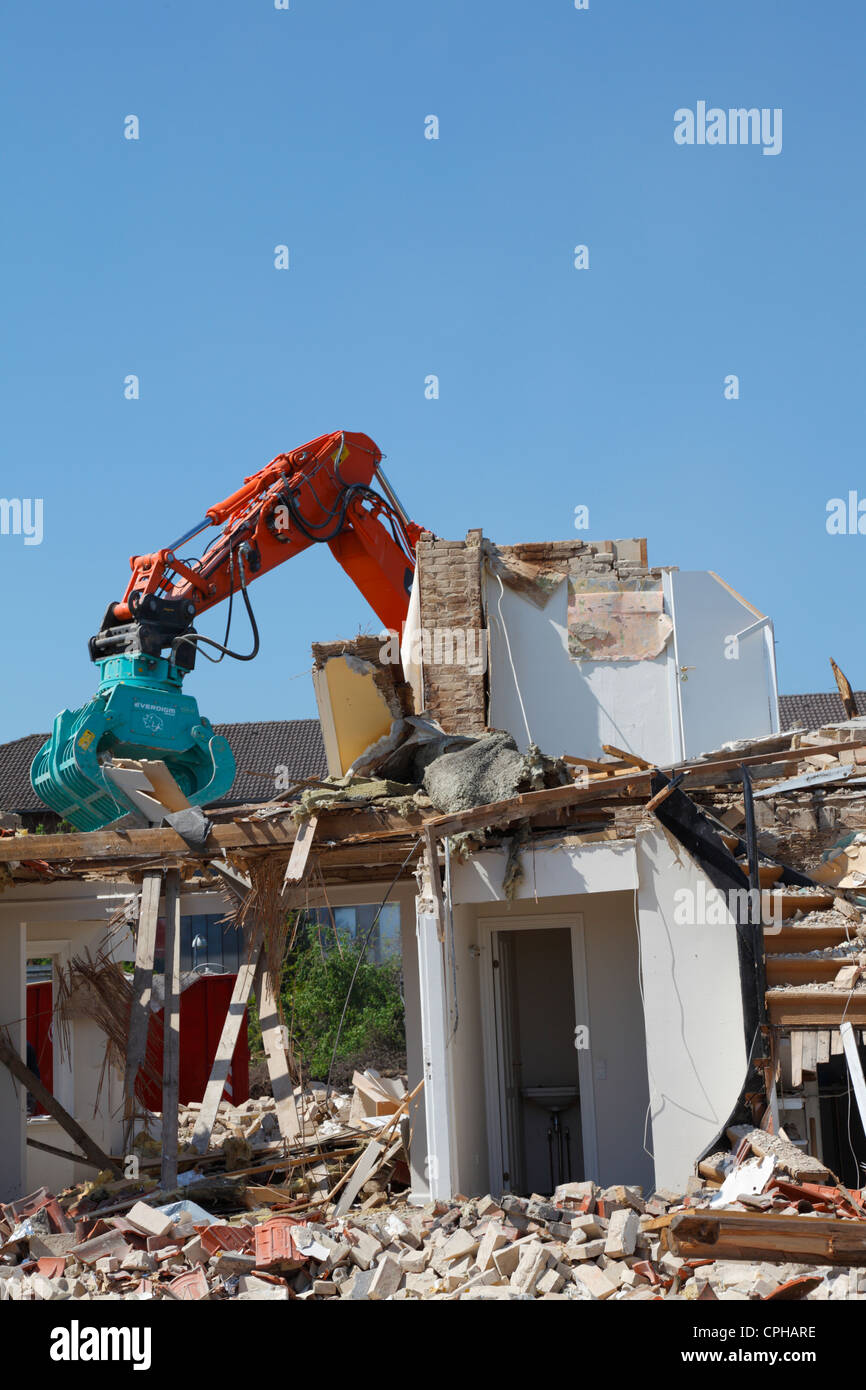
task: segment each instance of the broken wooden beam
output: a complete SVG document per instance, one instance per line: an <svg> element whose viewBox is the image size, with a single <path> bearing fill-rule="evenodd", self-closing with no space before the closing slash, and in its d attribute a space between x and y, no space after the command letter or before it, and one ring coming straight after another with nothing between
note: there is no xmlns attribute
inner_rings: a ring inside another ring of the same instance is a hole
<svg viewBox="0 0 866 1390"><path fill-rule="evenodd" d="M153 969L159 906L162 883L162 870L153 870L145 873L142 881L136 943L136 953L132 986L133 994L130 1010L124 1084L124 1149L130 1150L135 1116L135 1085L139 1070L145 1058L150 1017Z"/></svg>
<svg viewBox="0 0 866 1390"><path fill-rule="evenodd" d="M317 815L312 815L299 826L285 872L283 889L295 886L303 882L309 870L311 849L315 838L318 821Z"/></svg>
<svg viewBox="0 0 866 1390"><path fill-rule="evenodd" d="M208 1148L214 1125L251 993L263 948L261 926L257 923L254 929L249 958L239 967L214 1060L190 1146L198 1153L204 1153Z"/></svg>
<svg viewBox="0 0 866 1390"><path fill-rule="evenodd" d="M687 771L677 775L656 793L644 807L644 812L649 813L654 812L656 808L666 800L679 786L688 774Z"/></svg>
<svg viewBox="0 0 866 1390"><path fill-rule="evenodd" d="M26 1146L46 1152L56 1157L95 1168L100 1168L95 1159L86 1156L82 1153L77 1153L38 1141L28 1136L26 1140Z"/></svg>
<svg viewBox="0 0 866 1390"><path fill-rule="evenodd" d="M858 717L858 711L855 696L849 681L834 660L830 657L830 663L847 719L850 720Z"/></svg>
<svg viewBox="0 0 866 1390"><path fill-rule="evenodd" d="M277 817L240 819L213 825L204 849L194 854L180 835L170 827L111 829L38 836L39 859L44 862L86 861L97 865L115 862L126 863L136 859L213 858L225 850L263 850L292 847L298 827L287 808ZM318 811L320 842L332 840L344 843L362 838L385 839L390 835L417 833L423 821L419 811L398 815L386 809L345 807ZM34 837L15 835L0 839L0 862L18 861L31 855L37 845Z"/></svg>
<svg viewBox="0 0 866 1390"><path fill-rule="evenodd" d="M180 937L181 933L180 902L181 885L179 869L169 869L166 874L166 903L164 959L162 1124L162 1160L160 1184L163 1191L170 1191L177 1186L178 1161L178 1120L180 1033Z"/></svg>
<svg viewBox="0 0 866 1390"><path fill-rule="evenodd" d="M866 1222L814 1216L757 1214L721 1210L713 1211L682 1212L674 1216L668 1228L668 1241L671 1252L684 1259L718 1259L854 1266L866 1266Z"/></svg>
<svg viewBox="0 0 866 1390"><path fill-rule="evenodd" d="M294 1142L302 1130L292 1082L277 999L272 986L264 951L261 951L258 964L255 985L258 1002L259 1021L280 1134L286 1145Z"/></svg>
<svg viewBox="0 0 866 1390"><path fill-rule="evenodd" d="M655 765L638 756L621 749L613 745L607 744L603 744L602 749L606 753L642 770L651 770Z"/></svg>

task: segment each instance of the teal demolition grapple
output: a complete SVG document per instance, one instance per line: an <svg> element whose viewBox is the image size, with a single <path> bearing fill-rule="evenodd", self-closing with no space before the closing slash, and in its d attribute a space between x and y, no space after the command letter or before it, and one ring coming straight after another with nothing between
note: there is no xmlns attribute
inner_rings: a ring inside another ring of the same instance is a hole
<svg viewBox="0 0 866 1390"><path fill-rule="evenodd" d="M183 679L195 662L195 644L189 640L173 645L174 660L159 656L159 648L171 634L173 613L166 602L145 601L144 607L160 605L153 621L120 626L108 614L101 630L90 642L90 652L100 671L100 681L95 698L77 710L63 710L55 719L52 732L31 765L31 784L41 800L79 830L97 829L138 808L115 783L104 776L103 763L113 758L162 760L192 805L204 805L227 793L235 778L235 759L226 738L216 734L209 720L200 715L196 699L182 692Z"/></svg>
<svg viewBox="0 0 866 1390"><path fill-rule="evenodd" d="M180 691L184 672L163 658L119 656L99 660L101 679L96 696L79 710L64 710L56 717L51 735L35 757L31 770L31 784L42 801L81 831L98 828L137 808L117 786L104 778L101 763L106 757L162 759L192 805L203 805L228 792L235 778L235 760L227 740L215 733L210 721L200 715L196 700Z"/></svg>

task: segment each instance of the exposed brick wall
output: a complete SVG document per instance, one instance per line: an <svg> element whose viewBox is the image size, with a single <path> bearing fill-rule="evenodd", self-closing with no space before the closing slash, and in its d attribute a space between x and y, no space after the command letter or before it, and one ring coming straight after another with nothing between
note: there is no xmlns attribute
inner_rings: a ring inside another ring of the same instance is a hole
<svg viewBox="0 0 866 1390"><path fill-rule="evenodd" d="M419 539L416 550L420 589L421 625L426 634L447 631L477 634L483 629L481 582L481 531L469 531L466 541L438 540L426 533ZM466 663L433 661L429 652L423 659L425 706L446 732L482 733L486 725L486 675Z"/></svg>
<svg viewBox="0 0 866 1390"><path fill-rule="evenodd" d="M650 570L647 565L646 539L641 538L594 542L574 540L516 544L490 547L505 564L515 562L574 575L608 575L623 579L640 575L660 575L661 570Z"/></svg>

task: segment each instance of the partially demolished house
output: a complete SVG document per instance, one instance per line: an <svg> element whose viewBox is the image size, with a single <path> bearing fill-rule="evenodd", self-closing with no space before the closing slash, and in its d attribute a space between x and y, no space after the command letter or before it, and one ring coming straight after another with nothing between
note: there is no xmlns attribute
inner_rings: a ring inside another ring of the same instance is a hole
<svg viewBox="0 0 866 1390"><path fill-rule="evenodd" d="M683 1193L698 1173L720 1185L732 1168L731 1147L772 1153L790 1180L845 1170L854 1189L860 1178L835 1101L859 1071L859 1030L866 1027L866 940L858 891L864 879L866 720L840 720L820 729L781 732L771 622L715 573L649 567L643 540L495 546L475 530L459 543L422 536L406 630L316 646L314 682L330 776L291 781L274 768L274 792L265 800L215 813L185 836L166 825L39 837L39 862L27 859L19 836L0 839L3 1018L21 1018L24 964L35 940L45 954L68 951L74 921L96 950L119 903L137 920L137 988L147 909L214 910L228 890L238 902L250 945L215 1063L213 1116L242 1010L254 987L268 1015L288 910L387 901L400 904L411 1115L408 1180L416 1201L505 1192L550 1194L587 1181ZM0 1087L0 1124L21 1141L4 1146L0 1184L7 1199L27 1190L23 1092ZM129 1079L116 1073L96 1142L117 1155ZM274 1021L272 1081L286 1100L284 1042ZM82 1065L97 1067L96 1027L92 1024ZM819 1095L818 1066L831 1069L833 1095ZM74 1105L74 1078L65 1094L85 1130L95 1121ZM853 1149L864 1154L856 1114Z"/></svg>

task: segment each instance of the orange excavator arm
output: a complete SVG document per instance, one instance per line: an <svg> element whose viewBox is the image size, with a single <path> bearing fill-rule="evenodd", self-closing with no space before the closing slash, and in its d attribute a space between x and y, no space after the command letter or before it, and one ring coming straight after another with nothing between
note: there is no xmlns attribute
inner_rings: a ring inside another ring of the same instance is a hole
<svg viewBox="0 0 866 1390"><path fill-rule="evenodd" d="M225 500L209 508L201 520L170 547L130 558L131 576L122 600L110 605L99 634L90 641L93 659L126 649L136 634L151 655L161 635L179 651L181 635L190 631L197 616L246 587L252 581L316 543L326 543L388 630L400 631L406 615L414 570L415 544L422 529L407 516L381 470L382 454L372 439L363 434L336 431L276 457ZM181 549L212 525L222 529L197 560L182 556ZM372 488L375 479L383 491Z"/></svg>

